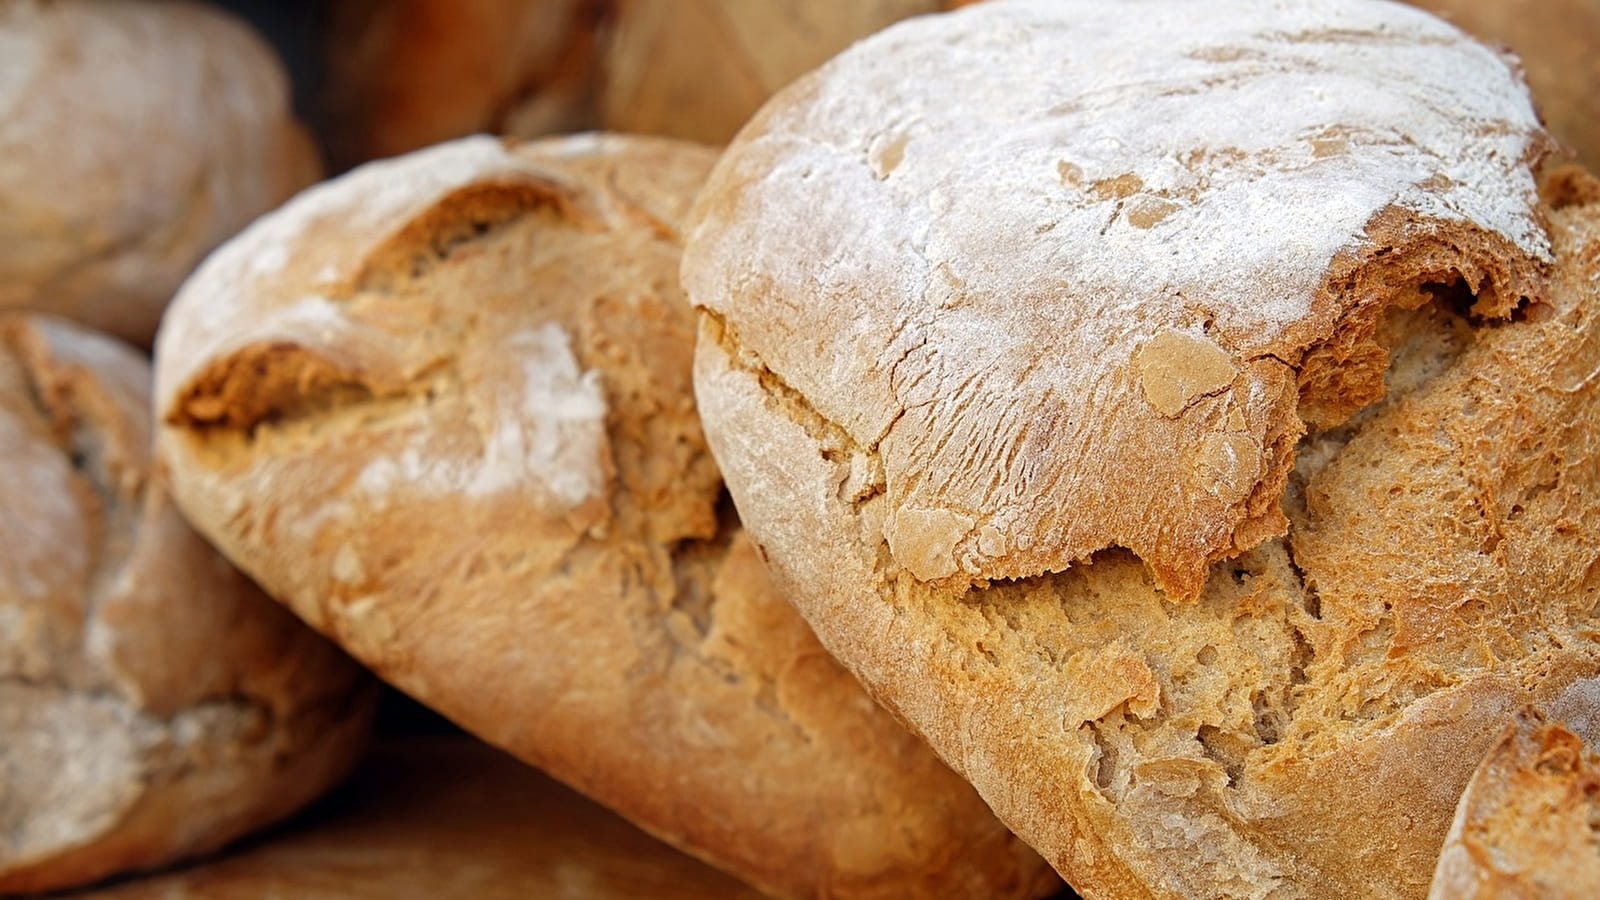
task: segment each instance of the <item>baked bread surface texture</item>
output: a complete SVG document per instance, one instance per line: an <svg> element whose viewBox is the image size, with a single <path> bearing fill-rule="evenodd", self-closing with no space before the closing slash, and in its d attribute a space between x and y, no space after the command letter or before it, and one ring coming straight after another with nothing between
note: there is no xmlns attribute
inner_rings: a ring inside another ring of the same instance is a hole
<svg viewBox="0 0 1600 900"><path fill-rule="evenodd" d="M897 26L864 42L776 98L728 149L691 215L683 280L702 317L695 384L710 443L745 523L780 585L828 647L1087 897L1424 897L1460 791L1514 709L1548 702L1600 674L1593 613L1600 585L1600 401L1592 376L1600 362L1600 216L1592 180L1572 174L1556 206L1539 207L1531 168L1545 143L1515 73L1498 57L1422 13L1387 3L1241 4L1229 16L1203 5L996 2Z"/></svg>
<svg viewBox="0 0 1600 900"><path fill-rule="evenodd" d="M0 609L0 893L57 889L206 852L290 813L323 791L346 771L364 743L372 696L370 686L350 660L260 592L185 525L161 484L150 459L150 368L132 349L59 320L11 313L0 318Z"/></svg>
<svg viewBox="0 0 1600 900"><path fill-rule="evenodd" d="M367 167L307 192L212 257L179 296L158 343L161 444L184 510L269 591L399 687L473 731L607 804L652 832L779 896L1036 896L1058 884L1042 861L997 823L970 787L869 699L768 583L760 558L731 517L691 399L694 316L676 282L682 216L715 157L711 150L670 140L587 135L522 145L474 137Z"/></svg>
<svg viewBox="0 0 1600 900"><path fill-rule="evenodd" d="M1535 212L1532 167L1548 143L1514 71L1491 51L1423 12L1368 0L1241 5L1237 16L1192 3L996 2L902 23L857 45L768 105L725 156L701 203L684 269L687 290L781 380L874 459L887 499L885 533L894 558L922 581L971 584L1057 571L1111 546L1132 549L1172 594L1193 600L1212 561L1237 555L1285 529L1278 503L1304 423L1331 428L1381 393L1385 351L1371 340L1384 308L1425 303L1430 287L1462 282L1476 293L1475 315L1508 319L1537 282L1550 250Z"/></svg>
<svg viewBox="0 0 1600 900"><path fill-rule="evenodd" d="M58 314L147 346L166 303L201 257L261 213L320 176L320 165L306 132L291 118L287 78L270 48L241 22L210 5L172 0L130 3L113 0L12 0L0 5L0 307L24 307Z"/></svg>
<svg viewBox="0 0 1600 900"><path fill-rule="evenodd" d="M1600 894L1600 758L1574 731L1531 708L1520 710L1479 765L1461 798L1435 874L1428 900L1488 900L1494 898L1545 900L1592 898ZM1595 697L1584 698L1592 715Z"/></svg>

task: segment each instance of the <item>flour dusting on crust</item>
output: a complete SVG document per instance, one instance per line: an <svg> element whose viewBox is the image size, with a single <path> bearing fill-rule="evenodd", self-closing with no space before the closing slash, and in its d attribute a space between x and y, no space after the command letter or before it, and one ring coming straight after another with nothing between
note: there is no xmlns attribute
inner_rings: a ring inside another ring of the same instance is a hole
<svg viewBox="0 0 1600 900"><path fill-rule="evenodd" d="M1277 502L1304 419L1331 424L1381 387L1383 351L1362 338L1331 354L1333 374L1306 375L1319 347L1362 330L1425 283L1460 283L1480 294L1482 314L1506 316L1537 283L1551 253L1535 204L1534 167L1549 143L1513 64L1438 19L1392 3L1358 0L1207 4L1170 0L1002 0L900 24L861 43L775 99L731 146L699 202L683 272L694 302L722 319L730 338L883 466L891 553L919 579L971 583L1057 571L1109 546L1132 548L1177 595L1195 593L1210 562L1244 551L1285 527ZM1203 371L1141 351L1151 345L1184 351ZM1351 394L1328 411L1319 398Z"/></svg>

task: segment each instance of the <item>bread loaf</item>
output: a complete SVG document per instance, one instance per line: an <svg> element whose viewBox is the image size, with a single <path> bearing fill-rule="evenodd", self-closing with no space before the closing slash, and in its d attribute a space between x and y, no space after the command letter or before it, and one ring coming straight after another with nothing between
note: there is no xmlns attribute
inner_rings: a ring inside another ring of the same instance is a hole
<svg viewBox="0 0 1600 900"><path fill-rule="evenodd" d="M594 74L593 38L603 4L592 0L341 0L334 4L324 39L325 78L320 105L323 130L334 166L340 170L373 159L396 155L443 141L483 131L505 131L533 135L582 127L590 123Z"/></svg>
<svg viewBox="0 0 1600 900"><path fill-rule="evenodd" d="M150 460L149 367L132 349L55 319L0 314L0 770L0 894L58 889L207 852L299 808L343 775L363 743L373 692L350 660L263 595L184 524L163 488Z"/></svg>
<svg viewBox="0 0 1600 900"><path fill-rule="evenodd" d="M757 553L719 502L720 478L703 442L690 390L694 318L676 283L681 216L715 157L707 148L657 139L585 136L521 145L474 137L364 168L306 193L212 257L180 295L157 343L161 442L181 504L199 526L266 588L393 683L472 731L605 803L659 836L781 897L1026 897L1050 890L1047 867L998 824L968 786L870 700L769 585Z"/></svg>
<svg viewBox="0 0 1600 900"><path fill-rule="evenodd" d="M1600 897L1600 758L1573 731L1530 708L1520 711L1479 765L1461 798L1435 874L1428 900L1489 900L1494 897L1548 900ZM1586 715L1593 716L1593 697L1579 699Z"/></svg>
<svg viewBox="0 0 1600 900"><path fill-rule="evenodd" d="M1600 677L1593 611L1600 588L1600 395L1592 376L1600 362L1600 210L1539 205L1533 172L1548 143L1514 69L1495 53L1423 12L1384 2L994 2L890 27L776 96L727 150L691 213L682 277L702 316L695 382L708 437L749 533L825 646L920 734L1086 897L1423 897L1458 796L1512 711Z"/></svg>
<svg viewBox="0 0 1600 900"><path fill-rule="evenodd" d="M0 5L0 305L53 312L142 344L149 343L166 302L202 256L257 216L318 177L320 167L306 133L291 118L286 77L270 49L242 23L209 5L168 0L131 3L120 0L14 0Z"/></svg>
<svg viewBox="0 0 1600 900"><path fill-rule="evenodd" d="M941 9L941 0L682 0L666 4L652 0L616 0L604 38L599 92L603 122L612 130L656 134L720 144L729 140L770 95L852 43L901 19Z"/></svg>

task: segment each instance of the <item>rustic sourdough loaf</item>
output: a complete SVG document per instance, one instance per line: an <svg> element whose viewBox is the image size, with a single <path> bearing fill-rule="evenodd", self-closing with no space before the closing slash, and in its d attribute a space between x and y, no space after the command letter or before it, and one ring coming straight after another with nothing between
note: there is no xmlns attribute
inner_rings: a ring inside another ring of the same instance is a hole
<svg viewBox="0 0 1600 900"><path fill-rule="evenodd" d="M373 691L350 660L259 592L183 523L151 467L149 367L132 349L58 320L12 313L0 316L0 611L0 894L61 888L205 852L299 808L345 772L364 740Z"/></svg>
<svg viewBox="0 0 1600 900"><path fill-rule="evenodd" d="M680 220L715 156L706 148L664 140L586 135L523 146L475 137L370 166L307 192L212 257L177 299L157 345L161 441L180 503L206 533L271 592L395 684L475 732L602 801L658 835L778 895L861 897L1024 897L1050 890L1048 867L997 823L970 788L877 706L828 655L768 582L757 553L719 503L720 477L704 444L691 393L694 316L677 284Z"/></svg>
<svg viewBox="0 0 1600 900"><path fill-rule="evenodd" d="M1429 900L1489 900L1494 897L1523 900L1588 900L1600 895L1600 759L1575 732L1530 708L1521 710L1480 763L1460 801L1436 871ZM1592 696L1585 712L1594 715Z"/></svg>
<svg viewBox="0 0 1600 900"><path fill-rule="evenodd" d="M897 25L861 43L774 99L723 155L690 217L683 281L702 316L695 382L709 440L750 534L822 642L977 788L1003 818L1089 897L1423 896L1457 797L1512 711L1600 674L1593 615L1600 579L1600 392L1596 388L1600 212L1578 201L1593 189L1569 178L1560 209L1540 208L1532 172L1547 142L1512 67L1427 13L1384 2L1000 2Z"/></svg>
<svg viewBox="0 0 1600 900"><path fill-rule="evenodd" d="M253 219L317 177L320 169L309 139L290 114L286 78L270 49L246 26L210 5L169 0L129 3L122 0L11 0L0 5L0 307L24 307L56 313L147 345L169 298L202 256Z"/></svg>

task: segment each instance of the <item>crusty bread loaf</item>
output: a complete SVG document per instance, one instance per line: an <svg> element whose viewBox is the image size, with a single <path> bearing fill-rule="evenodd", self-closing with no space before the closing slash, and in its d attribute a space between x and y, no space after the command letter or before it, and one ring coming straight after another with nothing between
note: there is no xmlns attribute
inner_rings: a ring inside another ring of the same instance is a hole
<svg viewBox="0 0 1600 900"><path fill-rule="evenodd" d="M325 80L321 104L322 129L333 165L339 169L482 131L510 131L531 136L589 125L594 62L593 38L603 3L591 0L337 0L324 37Z"/></svg>
<svg viewBox="0 0 1600 900"><path fill-rule="evenodd" d="M212 257L177 299L158 342L158 404L177 497L196 523L268 590L398 686L466 727L613 807L648 830L781 896L1023 897L1048 889L1047 867L998 824L969 787L869 699L768 584L759 557L718 504L721 480L704 444L690 391L694 317L676 283L680 221L715 154L694 144L588 135L521 146L475 137L366 167L306 193Z"/></svg>
<svg viewBox="0 0 1600 900"><path fill-rule="evenodd" d="M372 690L349 659L265 597L184 524L150 467L149 366L130 349L64 322L12 313L0 316L0 600L0 894L65 887L211 850L304 804L344 773L364 740Z"/></svg>
<svg viewBox="0 0 1600 900"><path fill-rule="evenodd" d="M1591 208L1540 209L1532 171L1547 143L1514 71L1494 53L1413 8L1378 2L992 2L888 28L774 98L722 157L691 215L682 276L702 319L695 383L709 441L750 534L824 644L978 788L998 814L1089 897L1418 897L1424 894L1457 797L1511 712L1600 675L1593 610L1600 587L1600 323L1600 216Z"/></svg>
<svg viewBox="0 0 1600 900"><path fill-rule="evenodd" d="M1590 900L1600 895L1600 758L1573 731L1530 708L1520 711L1479 765L1461 798L1435 874L1428 900L1560 900Z"/></svg>
<svg viewBox="0 0 1600 900"><path fill-rule="evenodd" d="M121 0L12 0L0 5L0 307L24 307L62 315L146 345L169 298L205 253L319 174L319 165L307 135L291 118L286 77L270 49L242 23L209 5L172 1L128 3Z"/></svg>
<svg viewBox="0 0 1600 900"><path fill-rule="evenodd" d="M665 3L654 0L617 0L605 35L601 69L600 102L604 124L612 130L658 134L719 144L728 141L769 96L853 42L906 17L941 9L941 0L681 0Z"/></svg>
<svg viewBox="0 0 1600 900"><path fill-rule="evenodd" d="M1600 168L1600 0L1409 0L1416 5L1431 10L1484 40L1504 43L1518 55L1539 108L1552 133L1575 151L1579 161L1590 168Z"/></svg>
<svg viewBox="0 0 1600 900"><path fill-rule="evenodd" d="M292 826L227 856L189 868L75 896L74 900L498 900L757 900L759 895L733 879L648 837L621 819L506 754L463 736L381 740L343 787Z"/></svg>

